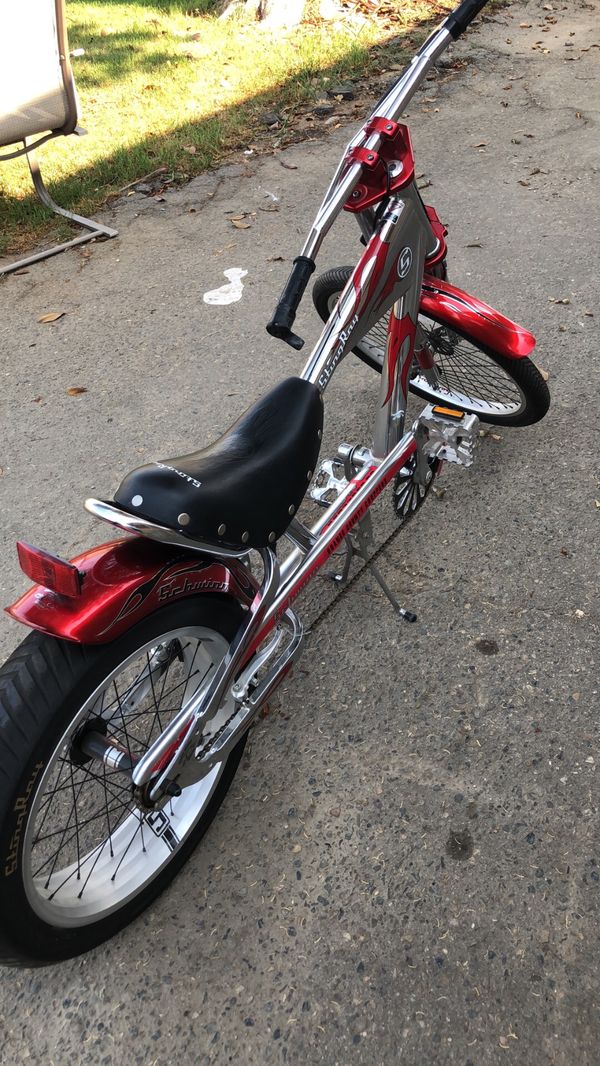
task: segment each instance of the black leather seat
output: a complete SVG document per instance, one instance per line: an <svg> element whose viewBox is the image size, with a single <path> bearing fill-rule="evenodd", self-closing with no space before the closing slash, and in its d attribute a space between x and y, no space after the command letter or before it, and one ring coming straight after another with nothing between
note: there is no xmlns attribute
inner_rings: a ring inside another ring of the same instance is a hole
<svg viewBox="0 0 600 1066"><path fill-rule="evenodd" d="M304 497L318 458L323 420L322 398L317 386L293 376L283 381L254 405L215 444L195 453L146 465L132 471L122 482L114 498L120 508L195 539L236 547L246 546L259 549L275 542L284 532Z"/></svg>

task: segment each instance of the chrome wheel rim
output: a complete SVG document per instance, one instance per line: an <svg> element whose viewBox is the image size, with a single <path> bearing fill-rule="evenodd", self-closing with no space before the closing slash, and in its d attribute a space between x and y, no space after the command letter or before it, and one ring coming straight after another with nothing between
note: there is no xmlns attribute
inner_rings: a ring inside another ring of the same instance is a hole
<svg viewBox="0 0 600 1066"><path fill-rule="evenodd" d="M107 736L137 759L142 755L194 692L209 679L227 651L228 643L222 635L208 628L189 627L168 632L138 648L111 672L80 708L56 746L37 789L25 833L23 856L23 881L29 903L36 914L51 925L62 927L84 926L103 919L135 898L157 877L190 836L208 806L225 764L219 762L203 780L186 788L160 810L146 813L134 804L129 777L93 759L77 765L77 741L87 724L106 723ZM224 722L233 711L228 702L218 711Z"/></svg>
<svg viewBox="0 0 600 1066"><path fill-rule="evenodd" d="M426 377L415 362L409 386L432 401L453 405L481 416L518 417L527 406L524 392L508 373L487 354L452 330L424 316L419 315L416 345L421 346L426 343L433 354L437 379L435 385ZM382 368L387 341L389 312L374 325L356 347ZM335 307L340 293L330 295L328 302L329 313Z"/></svg>
<svg viewBox="0 0 600 1066"><path fill-rule="evenodd" d="M519 385L497 362L475 345L447 327L419 315L417 345L426 344L433 355L438 383L432 385L416 365L410 384L433 400L453 404L483 417L490 416L515 417L522 413L526 405L526 397Z"/></svg>

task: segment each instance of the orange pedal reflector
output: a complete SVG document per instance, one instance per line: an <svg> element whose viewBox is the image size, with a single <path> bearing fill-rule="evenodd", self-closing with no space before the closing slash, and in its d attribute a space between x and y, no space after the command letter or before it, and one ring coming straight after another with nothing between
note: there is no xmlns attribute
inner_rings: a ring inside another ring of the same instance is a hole
<svg viewBox="0 0 600 1066"><path fill-rule="evenodd" d="M464 417L464 412L457 409L437 405L432 408L433 414L438 414L451 419L460 420Z"/></svg>

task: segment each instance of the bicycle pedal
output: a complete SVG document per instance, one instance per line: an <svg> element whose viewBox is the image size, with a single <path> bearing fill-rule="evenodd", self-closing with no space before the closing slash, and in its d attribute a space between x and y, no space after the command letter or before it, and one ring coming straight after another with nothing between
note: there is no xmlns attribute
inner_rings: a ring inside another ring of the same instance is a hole
<svg viewBox="0 0 600 1066"><path fill-rule="evenodd" d="M424 443L424 451L428 456L463 466L470 466L473 462L475 446L479 443L479 418L473 414L467 414L460 409L440 404L425 407L418 419L415 428L420 425L426 432L426 439Z"/></svg>
<svg viewBox="0 0 600 1066"><path fill-rule="evenodd" d="M339 459L323 460L309 492L310 497L322 506L328 507L341 493L347 486L348 482L345 476L343 463Z"/></svg>

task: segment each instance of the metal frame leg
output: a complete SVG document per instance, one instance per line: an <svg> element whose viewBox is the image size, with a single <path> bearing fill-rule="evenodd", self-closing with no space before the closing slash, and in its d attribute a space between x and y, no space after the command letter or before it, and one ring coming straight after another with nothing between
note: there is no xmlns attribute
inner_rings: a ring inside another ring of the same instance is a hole
<svg viewBox="0 0 600 1066"><path fill-rule="evenodd" d="M31 148L26 154L30 172L35 191L40 201L52 212L69 220L85 228L88 232L67 242L27 257L5 267L0 265L0 276L7 275L17 270L99 237L112 238L118 235L118 231L87 218L78 215L60 207L53 199L44 184L36 154ZM28 142L24 141L25 148Z"/></svg>

